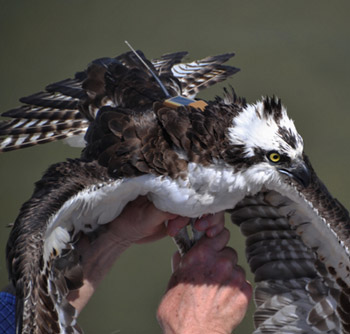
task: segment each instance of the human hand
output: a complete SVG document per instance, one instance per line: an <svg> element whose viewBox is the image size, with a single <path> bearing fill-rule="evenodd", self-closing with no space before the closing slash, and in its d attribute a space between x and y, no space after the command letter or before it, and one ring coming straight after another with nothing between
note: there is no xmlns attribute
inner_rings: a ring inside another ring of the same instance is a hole
<svg viewBox="0 0 350 334"><path fill-rule="evenodd" d="M119 243L121 242L130 244L135 243L143 243L155 241L168 235L173 237L184 227L188 224L190 219L158 210L145 196L141 196L129 203L118 218L108 225L108 237L114 239ZM216 215L208 215L196 220L194 227L199 231L205 231L208 236L214 236L220 232L224 227L224 221L219 217L223 217L223 212Z"/></svg>
<svg viewBox="0 0 350 334"><path fill-rule="evenodd" d="M157 316L164 334L194 334L199 333L204 334L211 333L229 334L242 320L246 312L252 293L251 285L245 280L245 275L243 269L237 265L237 254L232 248L226 247L229 237L229 231L225 229L213 238L206 237L202 238L181 260L177 253L173 260L174 272L169 283L168 289L159 306Z"/></svg>
<svg viewBox="0 0 350 334"><path fill-rule="evenodd" d="M141 197L128 204L117 218L102 228L96 239L91 242L87 236L82 236L77 245L77 249L80 255L84 278L83 285L80 289L72 291L68 296L68 299L75 308L80 312L86 305L98 286L122 252L126 250L132 243L137 243L148 242L156 240L167 235L175 236L180 229L188 224L190 218L186 218L160 211L145 197ZM195 222L195 227L200 231L206 231L207 235L214 236L224 228L223 213L218 214L205 217ZM165 226L165 221L170 222Z"/></svg>

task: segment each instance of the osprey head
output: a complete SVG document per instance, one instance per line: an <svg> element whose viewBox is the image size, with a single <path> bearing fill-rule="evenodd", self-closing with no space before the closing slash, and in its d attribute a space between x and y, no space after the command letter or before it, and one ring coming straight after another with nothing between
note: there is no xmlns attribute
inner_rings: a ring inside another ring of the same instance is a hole
<svg viewBox="0 0 350 334"><path fill-rule="evenodd" d="M285 108L281 104L281 100L274 98L264 98L262 101L252 105L248 105L234 118L228 133L230 143L234 148L239 147L241 155L248 165L247 173L251 169L250 177L254 178L254 182L291 182L293 179L303 187L307 187L310 182L311 174L304 157L303 148L303 142L302 138L298 133L293 122L288 116Z"/></svg>

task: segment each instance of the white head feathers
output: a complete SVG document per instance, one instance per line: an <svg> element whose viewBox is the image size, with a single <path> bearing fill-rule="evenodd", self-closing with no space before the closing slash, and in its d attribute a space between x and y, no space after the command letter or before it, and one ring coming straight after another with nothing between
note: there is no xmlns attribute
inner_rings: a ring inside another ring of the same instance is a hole
<svg viewBox="0 0 350 334"><path fill-rule="evenodd" d="M292 159L302 155L303 149L303 141L296 129L294 123L288 116L286 110L281 104L280 100L266 98L254 104L247 105L241 113L233 119L232 127L229 130L229 138L232 145L241 145L245 148L244 152L246 159L255 155L255 149L259 148L267 152L272 151L276 151L287 154Z"/></svg>

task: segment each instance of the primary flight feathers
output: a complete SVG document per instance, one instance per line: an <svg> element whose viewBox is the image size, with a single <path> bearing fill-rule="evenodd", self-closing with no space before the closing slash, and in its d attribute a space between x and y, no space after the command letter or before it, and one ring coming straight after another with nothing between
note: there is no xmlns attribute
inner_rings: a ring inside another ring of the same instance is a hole
<svg viewBox="0 0 350 334"><path fill-rule="evenodd" d="M144 103L151 103L157 100L159 92L151 91L147 85L147 81L154 83L152 76L131 51L114 58L103 58L93 61L86 71L76 73L74 79L67 79L48 85L44 91L19 99L24 105L3 113L2 116L9 117L13 119L0 122L0 152L8 151L68 138L68 142L73 146L84 147L85 143L83 137L91 121L95 118L97 110L105 105L125 106L125 102L131 107L137 107L140 102L140 95L146 94ZM199 91L224 80L238 71L234 66L222 65L235 55L231 53L206 58L188 63L180 63L187 52L181 52L166 54L149 62L139 50L138 52L161 79L169 80L165 84L173 96L180 94L185 97L194 98ZM112 80L119 79L105 73L114 68L123 68L128 71L130 75L124 77L124 82L118 82L119 88L115 89ZM146 79L140 87L135 87L133 77L137 71L142 71ZM133 95L137 96L135 102L131 103ZM145 106L141 103L141 108Z"/></svg>

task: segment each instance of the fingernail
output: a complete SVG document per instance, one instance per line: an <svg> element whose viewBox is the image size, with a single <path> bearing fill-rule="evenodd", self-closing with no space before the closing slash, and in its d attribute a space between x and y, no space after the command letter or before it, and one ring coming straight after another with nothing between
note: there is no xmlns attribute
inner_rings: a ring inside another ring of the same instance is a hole
<svg viewBox="0 0 350 334"><path fill-rule="evenodd" d="M201 219L198 224L198 226L200 229L204 229L208 228L209 224L207 220L203 219Z"/></svg>

